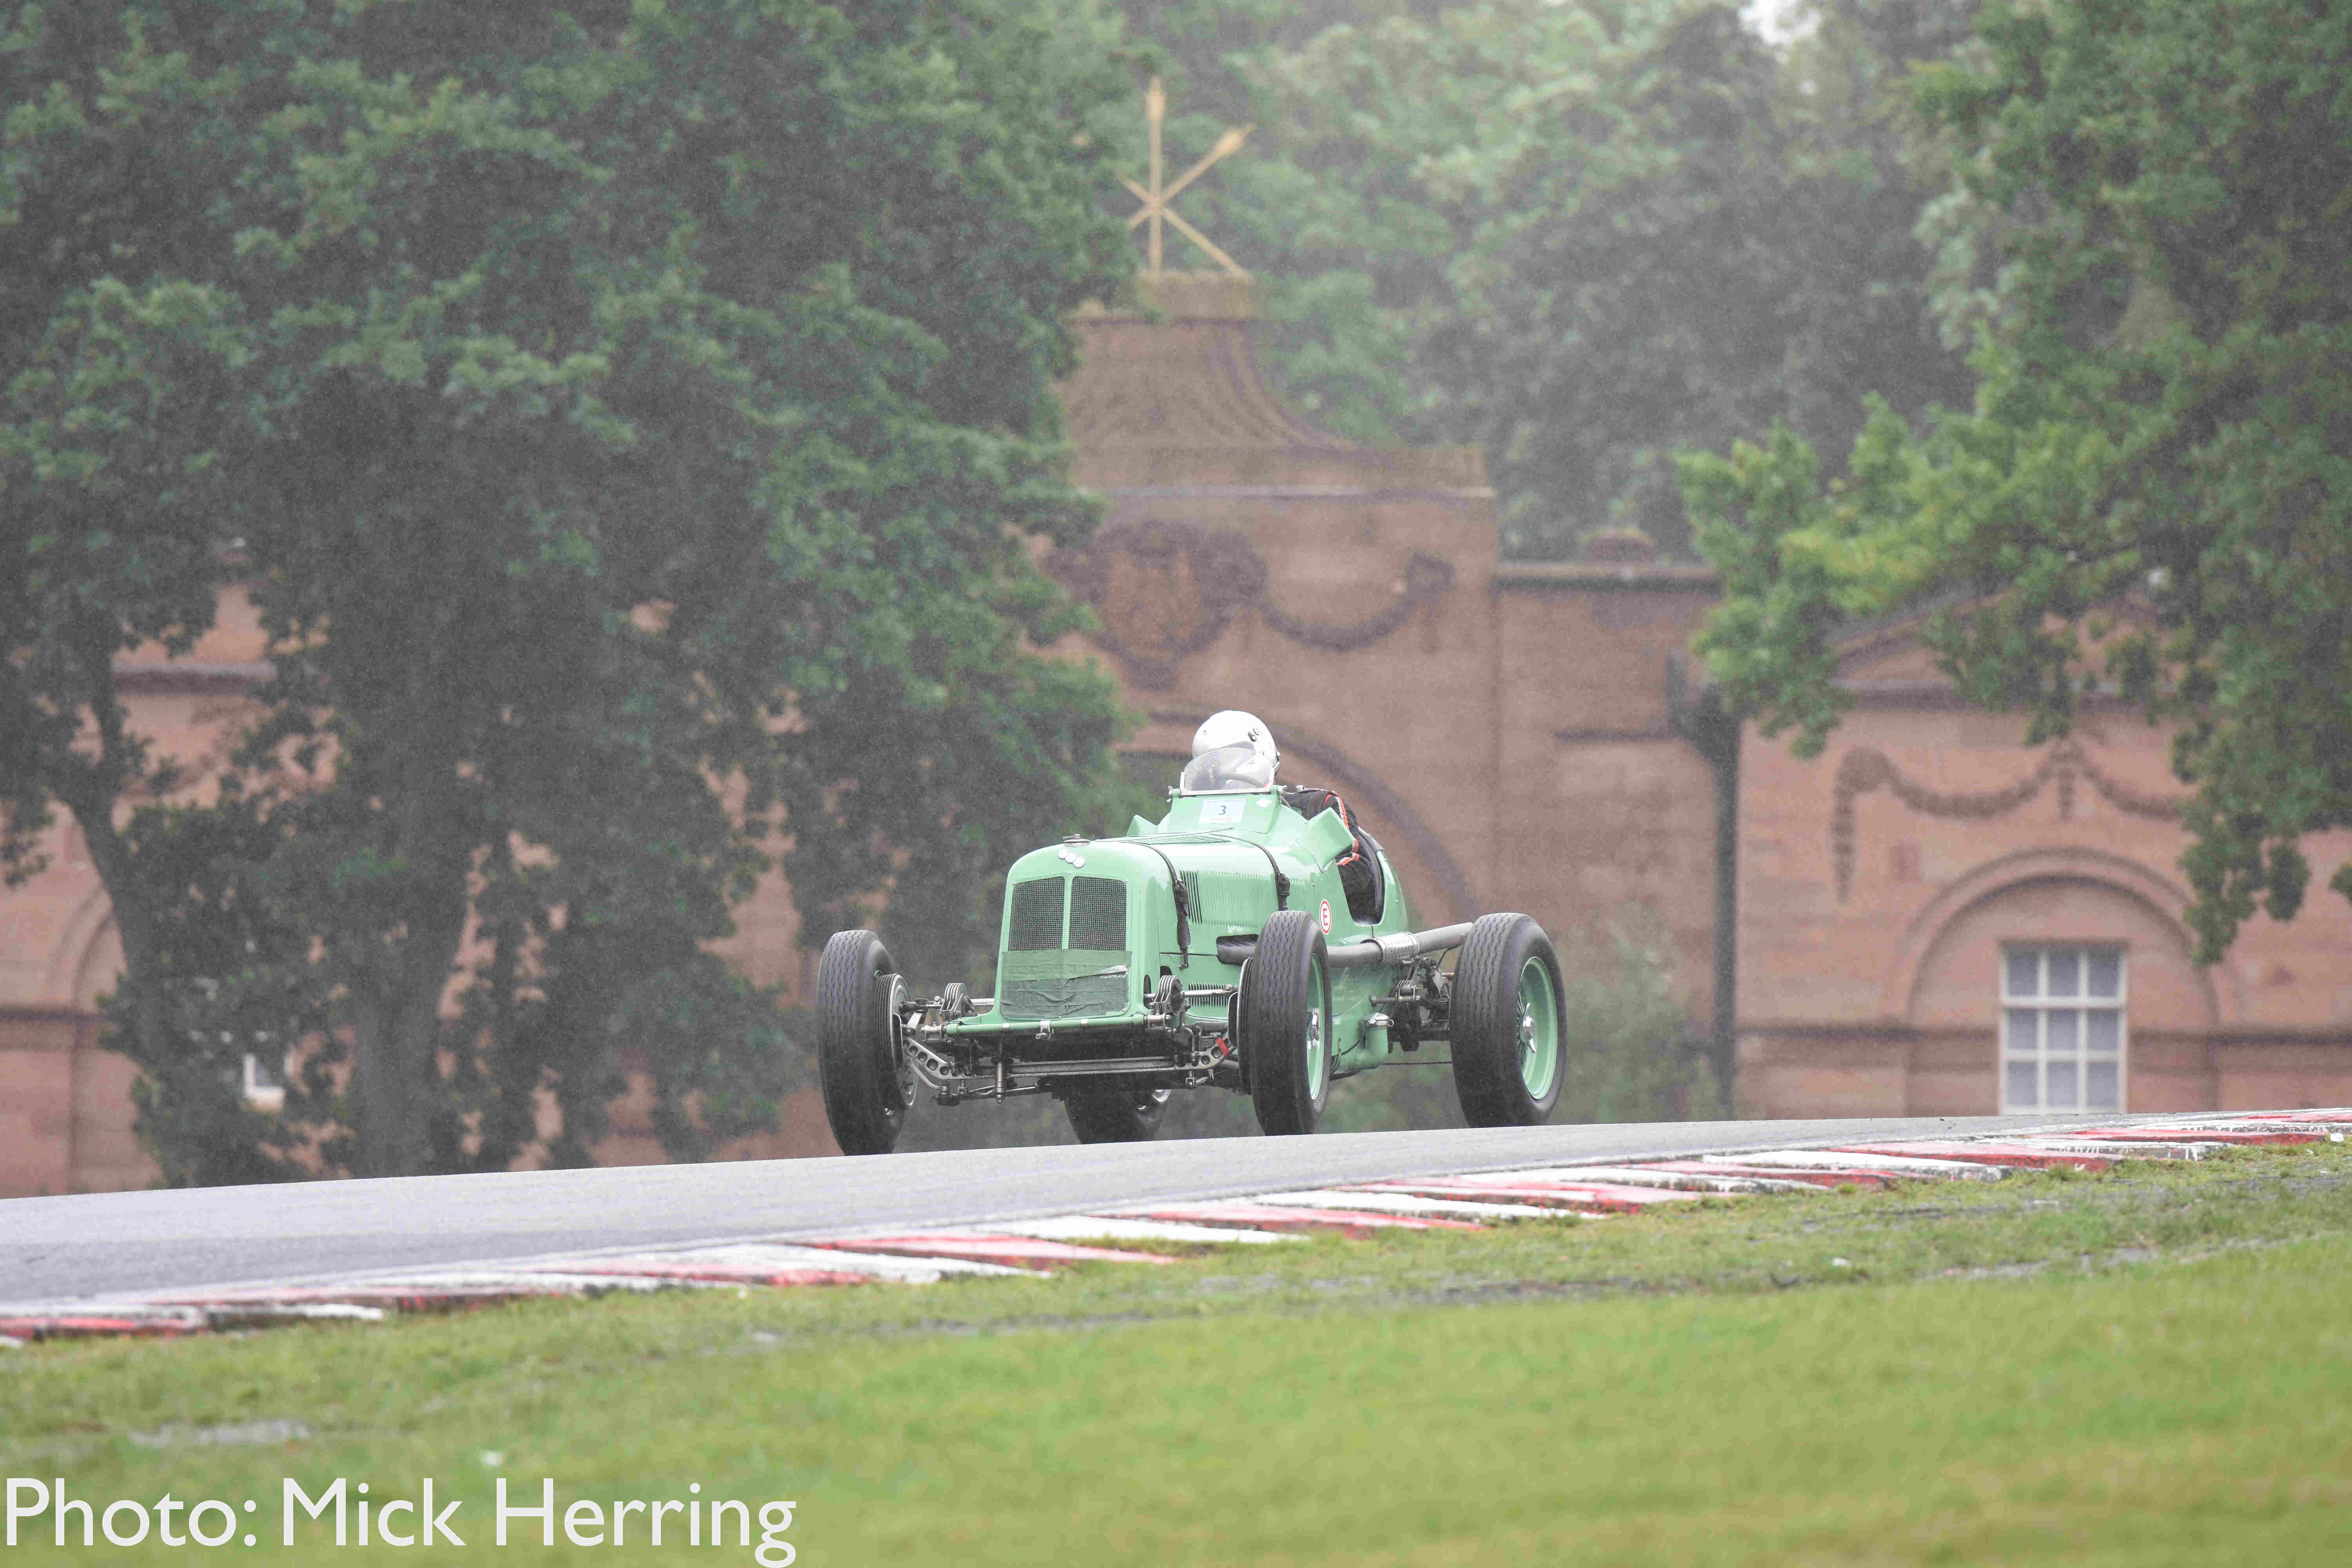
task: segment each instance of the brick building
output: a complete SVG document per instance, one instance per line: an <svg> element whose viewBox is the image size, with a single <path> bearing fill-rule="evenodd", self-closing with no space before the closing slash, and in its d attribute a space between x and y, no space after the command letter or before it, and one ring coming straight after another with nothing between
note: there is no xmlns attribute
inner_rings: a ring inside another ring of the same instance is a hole
<svg viewBox="0 0 2352 1568"><path fill-rule="evenodd" d="M2179 859L2189 840L2178 823L2168 736L2115 701L2087 699L2073 737L2027 748L2021 721L1963 706L1903 625L1854 637L1844 648L1839 676L1857 700L1822 757L1806 763L1751 733L1743 739L1739 825L1738 1081L1742 1104L1762 1114L1919 1114L2049 1110L2161 1111L2337 1104L2352 1094L2352 910L2325 883L2352 854L2352 834L2308 839L2314 892L2294 922L2249 920L2224 963L2196 966Z"/></svg>
<svg viewBox="0 0 2352 1568"><path fill-rule="evenodd" d="M1414 905L1432 923L1517 908L1561 931L1646 905L1672 930L1695 1024L1737 1037L1737 1100L1758 1115L1927 1113L2110 1104L2129 1110L2346 1102L2352 1089L2352 910L2324 893L2291 925L2252 921L2225 965L2191 964L2164 738L2122 711L2090 708L2074 740L2028 750L2020 721L1962 709L1900 626L1856 639L1841 671L1860 700L1823 757L1806 763L1678 698L1675 667L1715 590L1706 569L1653 563L1631 542L1573 564L1499 561L1494 500L1475 449L1373 450L1312 429L1269 395L1255 369L1245 283L1170 277L1157 287L1164 318L1082 316L1083 366L1066 390L1078 481L1108 498L1107 521L1090 546L1048 562L1103 624L1063 651L1105 659L1146 721L1133 749L1174 758L1208 711L1243 706L1275 726L1289 778L1339 787L1390 850ZM131 1133L130 1066L99 1048L93 1004L121 966L102 891L69 833L60 832L51 869L0 899L0 1194L137 1186L152 1173ZM218 628L186 660L132 660L121 674L136 719L170 753L200 760L226 744L263 650L235 595ZM756 979L805 986L812 968L786 889L771 882L741 910L730 954ZM830 1152L820 1110L804 1096L776 1133L731 1149L738 1155ZM658 1158L637 1106L624 1100L600 1159ZM2309 845L2319 882L2352 853L2341 834Z"/></svg>

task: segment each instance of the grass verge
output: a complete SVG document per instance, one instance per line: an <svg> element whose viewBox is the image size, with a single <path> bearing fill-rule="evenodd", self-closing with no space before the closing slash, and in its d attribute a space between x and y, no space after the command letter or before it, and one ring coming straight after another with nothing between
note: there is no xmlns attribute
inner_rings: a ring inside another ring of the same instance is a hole
<svg viewBox="0 0 2352 1568"><path fill-rule="evenodd" d="M181 1342L72 1343L0 1352L0 1476L64 1479L74 1498L256 1500L244 1561L317 1562L333 1532L302 1521L293 1549L279 1544L281 1479L414 1499L428 1476L465 1548L333 1550L337 1563L496 1557L523 1563L752 1563L753 1546L687 1546L675 1513L657 1549L635 1513L625 1545L540 1547L535 1519L494 1544L493 1478L533 1502L551 1476L560 1502L635 1500L797 1501L789 1538L803 1563L2188 1563L2342 1561L2352 1541L2352 1156L2335 1147L2242 1153L2205 1164L1735 1201L1626 1219L1217 1251L1165 1269L1096 1266L1061 1279L529 1304L453 1318ZM23 1522L6 1563L180 1562L202 1548L54 1546L47 1520Z"/></svg>

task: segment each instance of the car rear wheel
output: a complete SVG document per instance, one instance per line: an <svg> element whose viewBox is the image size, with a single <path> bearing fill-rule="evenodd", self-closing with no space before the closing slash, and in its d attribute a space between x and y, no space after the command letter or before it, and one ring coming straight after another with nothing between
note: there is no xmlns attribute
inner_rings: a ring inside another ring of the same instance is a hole
<svg viewBox="0 0 2352 1568"><path fill-rule="evenodd" d="M839 931L831 938L820 960L817 981L818 1057L822 1094L834 1138L845 1154L885 1154L893 1149L914 1096L914 1080L905 1055L898 1012L903 984L886 948L873 931Z"/></svg>
<svg viewBox="0 0 2352 1568"><path fill-rule="evenodd" d="M1160 1121L1172 1091L1163 1089L1073 1089L1063 1102L1074 1132L1082 1144L1150 1141L1155 1136Z"/></svg>
<svg viewBox="0 0 2352 1568"><path fill-rule="evenodd" d="M1562 1030L1564 983L1555 950L1538 922L1524 914L1490 914L1476 921L1459 953L1452 992L1451 1033L1454 1086L1465 1121L1474 1127L1535 1125L1548 1121L1559 1101L1564 1074Z"/></svg>
<svg viewBox="0 0 2352 1568"><path fill-rule="evenodd" d="M1268 1136L1312 1133L1327 1101L1330 1077L1331 995L1325 939L1317 921L1299 910L1273 914L1262 931L1242 978L1236 1006L1237 1043L1247 1072L1253 1104L1260 1127Z"/></svg>

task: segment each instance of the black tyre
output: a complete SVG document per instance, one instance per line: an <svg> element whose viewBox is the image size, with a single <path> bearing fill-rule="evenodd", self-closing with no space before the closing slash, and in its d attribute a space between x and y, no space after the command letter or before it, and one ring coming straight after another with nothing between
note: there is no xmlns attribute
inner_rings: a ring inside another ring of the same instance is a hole
<svg viewBox="0 0 2352 1568"><path fill-rule="evenodd" d="M819 962L816 1004L822 1095L834 1137L845 1154L885 1154L893 1149L914 1094L914 1080L905 1058L896 1011L901 985L892 959L876 933L861 930L834 934Z"/></svg>
<svg viewBox="0 0 2352 1568"><path fill-rule="evenodd" d="M1082 1144L1150 1141L1154 1136L1171 1091L1166 1089L1073 1089L1064 1101L1073 1131Z"/></svg>
<svg viewBox="0 0 2352 1568"><path fill-rule="evenodd" d="M1257 1121L1268 1136L1312 1133L1327 1101L1330 1078L1331 995L1324 937L1316 920L1300 910L1283 910L1273 915L1265 927L1243 977L1236 1008L1237 1043L1245 1068Z"/></svg>
<svg viewBox="0 0 2352 1568"><path fill-rule="evenodd" d="M1478 919L1460 952L1453 986L1450 1016L1454 1080L1464 1117L1474 1127L1535 1125L1548 1121L1559 1100L1564 1076L1563 1016L1564 981L1555 950L1538 922L1524 914L1501 913Z"/></svg>

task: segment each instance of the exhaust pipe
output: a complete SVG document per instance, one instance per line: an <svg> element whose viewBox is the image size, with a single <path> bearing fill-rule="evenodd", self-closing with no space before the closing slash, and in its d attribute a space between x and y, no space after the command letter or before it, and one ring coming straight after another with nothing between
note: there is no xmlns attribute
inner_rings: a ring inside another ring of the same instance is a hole
<svg viewBox="0 0 2352 1568"><path fill-rule="evenodd" d="M1446 952L1460 947L1473 930L1471 921L1426 931L1375 937L1328 947L1326 961L1335 969L1402 963L1428 953Z"/></svg>
<svg viewBox="0 0 2352 1568"><path fill-rule="evenodd" d="M1470 934L1474 924L1467 922L1419 931L1380 936L1329 946L1327 950L1327 964L1336 969L1403 963L1422 955L1457 949ZM1222 963L1237 964L1254 956L1257 942L1255 936L1226 936L1217 939L1217 955Z"/></svg>

